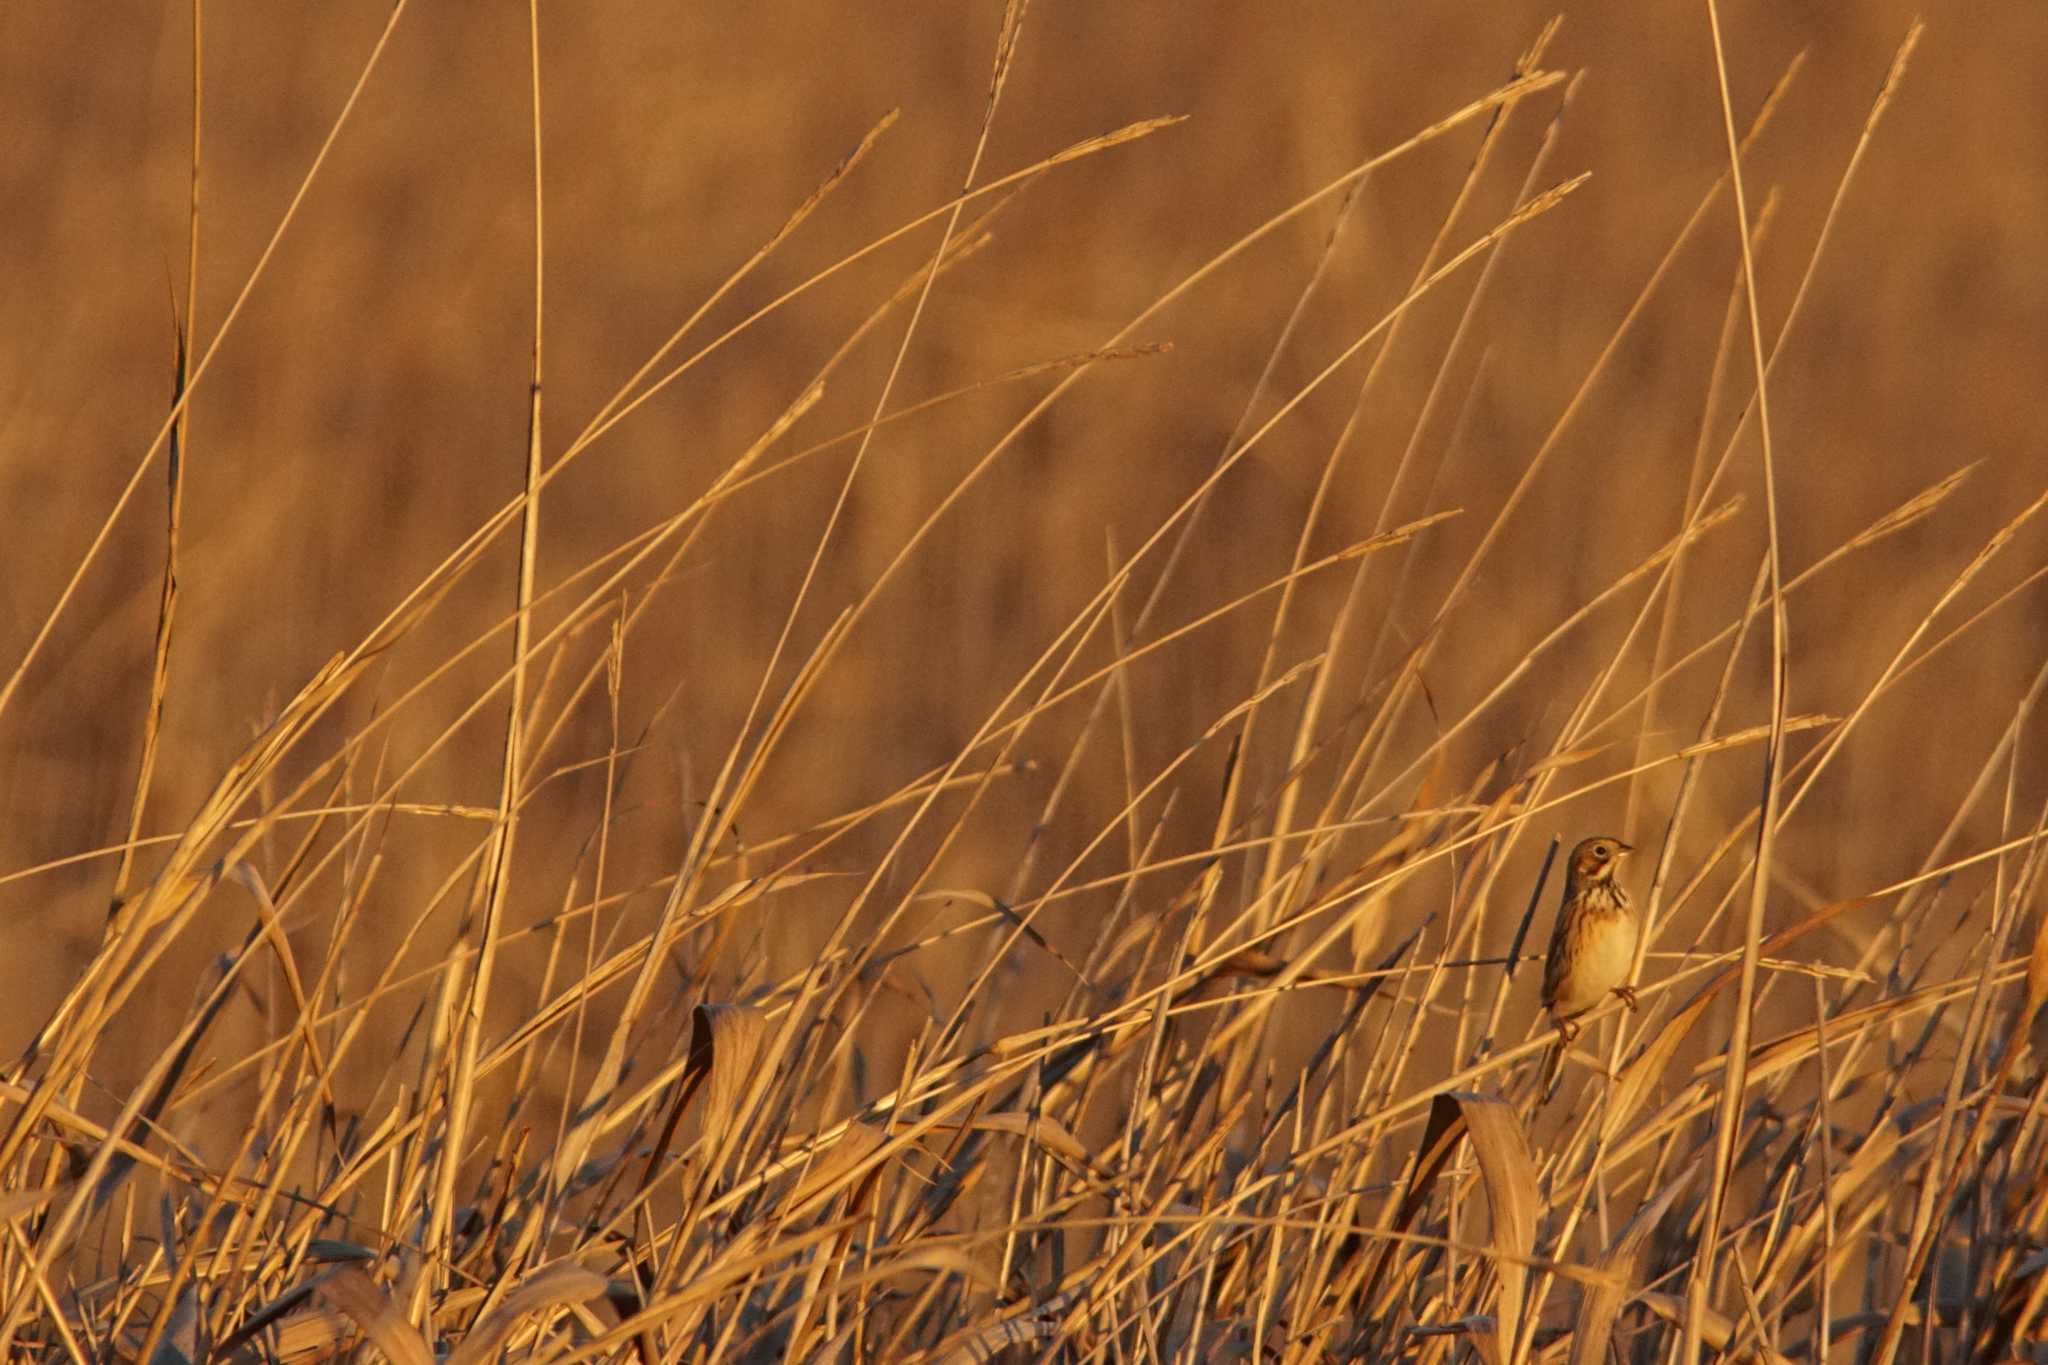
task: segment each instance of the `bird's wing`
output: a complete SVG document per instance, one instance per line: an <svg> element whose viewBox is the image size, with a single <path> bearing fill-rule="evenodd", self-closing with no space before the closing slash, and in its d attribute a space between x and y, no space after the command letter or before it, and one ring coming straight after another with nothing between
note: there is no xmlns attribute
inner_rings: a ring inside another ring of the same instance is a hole
<svg viewBox="0 0 2048 1365"><path fill-rule="evenodd" d="M1547 952L1541 1000L1545 1008L1553 1007L1561 987L1569 954L1567 944L1570 932L1571 918L1568 904L1560 909Z"/></svg>

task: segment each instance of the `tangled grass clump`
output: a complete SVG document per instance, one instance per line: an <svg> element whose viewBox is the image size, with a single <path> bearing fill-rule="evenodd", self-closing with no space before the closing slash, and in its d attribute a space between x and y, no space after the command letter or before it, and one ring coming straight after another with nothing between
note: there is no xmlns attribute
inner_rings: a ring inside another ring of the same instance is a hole
<svg viewBox="0 0 2048 1365"><path fill-rule="evenodd" d="M1919 33L1906 38L1838 178L1790 304L1765 317L1755 279L1773 228L1745 162L1789 99L1797 66L1738 124L1724 68L1727 157L1572 391L1515 463L1473 457L1496 284L1596 187L1553 166L1579 80L1549 63L1547 26L1499 85L1286 203L1084 349L906 395L948 299L1003 249L1002 219L1067 173L1145 155L1178 126L1159 116L995 172L994 136L1031 26L1009 6L965 185L789 287L762 283L839 194L871 170L892 114L563 443L537 320L520 487L268 715L268 721L161 836L165 704L188 669L181 626L181 498L209 456L205 377L271 252L209 343L187 320L171 405L136 477L168 469L171 515L129 837L7 881L76 874L114 904L60 998L0 1070L0 1358L109 1361L2041 1359L2048 1296L2048 927L2039 907L2048 802L2028 759L2046 667L2015 672L2029 648L2046 495L1972 522L1962 460L1828 544L1810 480L1786 478L1768 401ZM1235 429L1132 535L1055 474L1023 483L1029 517L977 501L1091 385L1140 384L1202 334L1209 292L1315 227L1313 257L1283 277L1285 320L1237 393ZM606 478L606 452L756 323L866 289L862 313L703 478L678 463L617 544L585 553L572 509ZM1534 1083L1547 1036L1535 1013L1557 839L1620 828L1647 930L1637 959L1641 1014L1603 1006L1568 1057L1561 1097L1545 1105ZM1688 459L1571 443L1687 261L1734 266ZM1046 566L1022 595L1057 605L1044 639L991 626L1022 667L948 638L980 627L936 612L971 560L1032 559L1023 523L1085 525L1087 563ZM1378 179L1451 148L1466 159L1385 306L1349 318L1356 244ZM1875 723L1933 686L1997 711L2002 731L1986 752L1947 742L1939 774ZM974 404L1018 404L969 462L911 476L902 446ZM550 257L546 45L532 32L535 319ZM1882 582L1912 618L1824 622L1810 602ZM1264 562L1255 476L1293 486L1284 561ZM1856 831L1849 771L1886 786L1892 829ZM312 185L402 19L400 4L306 179ZM924 724L913 742L879 723L868 669ZM58 599L0 698L44 676L32 667L72 597ZM920 572L922 607L906 632L875 623ZM748 610L760 574L787 590L762 633ZM733 330L702 340L721 301L761 296ZM1832 862L1815 850L1888 846L1887 862ZM1424 396L1399 401L1398 368L1422 365ZM852 750L844 772L811 765L830 743ZM1931 525L1968 541L1959 553L1921 538Z"/></svg>

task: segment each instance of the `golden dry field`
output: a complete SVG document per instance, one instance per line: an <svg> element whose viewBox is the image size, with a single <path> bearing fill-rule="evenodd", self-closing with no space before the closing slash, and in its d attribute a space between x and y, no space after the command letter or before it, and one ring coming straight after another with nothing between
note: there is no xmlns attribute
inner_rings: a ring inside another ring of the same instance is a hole
<svg viewBox="0 0 2048 1365"><path fill-rule="evenodd" d="M2048 715L2048 7L1789 4L1122 4L21 4L0 7L0 493L7 511L0 638L0 1361L1599 1362L2048 1360ZM1543 963L1571 845L1593 833L1629 840L1639 1008L1598 1007L1545 1099Z"/></svg>

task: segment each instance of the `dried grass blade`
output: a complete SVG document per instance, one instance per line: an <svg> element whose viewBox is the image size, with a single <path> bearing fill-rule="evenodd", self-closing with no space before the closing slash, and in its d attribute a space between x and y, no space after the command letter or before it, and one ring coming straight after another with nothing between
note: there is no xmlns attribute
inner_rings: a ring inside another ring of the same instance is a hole
<svg viewBox="0 0 2048 1365"><path fill-rule="evenodd" d="M1097 1170L1095 1158L1062 1122L1047 1115L1016 1112L997 1112L981 1115L960 1124L944 1123L932 1125L933 1131L964 1130L999 1132L1022 1137L1049 1152L1087 1170Z"/></svg>
<svg viewBox="0 0 2048 1365"><path fill-rule="evenodd" d="M1434 1096L1407 1191L1387 1231L1393 1235L1384 1241L1378 1258L1358 1300L1367 1318L1379 1318L1377 1290L1398 1251L1398 1238L1407 1233L1465 1131L1464 1111L1452 1095L1445 1093ZM1388 1289L1390 1294L1398 1291L1398 1281Z"/></svg>
<svg viewBox="0 0 2048 1365"><path fill-rule="evenodd" d="M1062 1313L1079 1297L1075 1291L1068 1291L1015 1316L977 1327L967 1328L945 1341L929 1358L933 1365L980 1365L993 1360L1006 1346L1031 1344L1049 1340L1060 1332Z"/></svg>
<svg viewBox="0 0 2048 1365"><path fill-rule="evenodd" d="M1681 1043L1696 1033L1700 1020L1719 993L1740 978L1740 965L1726 969L1672 1016L1643 1049L1625 1065L1611 1097L1606 1123L1608 1141L1625 1130L1646 1100L1651 1089L1662 1076ZM1759 953L1774 953L1848 911L1870 903L1875 897L1865 896L1826 905L1799 923L1762 942Z"/></svg>
<svg viewBox="0 0 2048 1365"><path fill-rule="evenodd" d="M958 901L976 906L1001 918L1064 967L1076 978L1086 984L1086 979L1080 969L1046 939L1040 931L1006 901L989 893L970 889L938 889L919 893L911 898L913 903Z"/></svg>
<svg viewBox="0 0 2048 1365"><path fill-rule="evenodd" d="M2044 904L2043 910L2036 924L2029 959L2026 980L2025 1008L2021 1016L2022 1025L2034 1018L2044 1004L2048 1004L2048 904ZM2048 1064L2048 1058L2036 1059Z"/></svg>
<svg viewBox="0 0 2048 1365"><path fill-rule="evenodd" d="M1729 1318L1712 1309L1703 1309L1701 1313L1700 1339L1717 1351L1724 1350L1736 1336L1736 1326ZM1682 1328L1686 1322L1686 1303L1683 1298L1659 1292L1645 1291L1636 1298L1668 1323ZM1751 1346L1739 1359L1759 1365L1793 1365L1791 1358L1761 1346Z"/></svg>
<svg viewBox="0 0 2048 1365"><path fill-rule="evenodd" d="M1614 1277L1609 1283L1590 1283L1582 1295L1572 1342L1570 1365L1601 1365L1608 1359L1613 1325L1634 1287L1634 1265L1644 1241L1666 1215L1675 1199L1690 1184L1698 1165L1682 1173L1653 1200L1641 1207L1603 1256L1599 1267Z"/></svg>
<svg viewBox="0 0 2048 1365"><path fill-rule="evenodd" d="M1414 1325L1407 1330L1411 1339L1459 1337L1469 1339L1484 1365L1502 1365L1498 1318L1492 1315L1472 1314L1447 1323Z"/></svg>
<svg viewBox="0 0 2048 1365"><path fill-rule="evenodd" d="M845 1178L862 1165L887 1139L887 1133L875 1125L853 1121L846 1125L834 1136L798 1182L785 1204L791 1216L800 1216L817 1200L836 1192Z"/></svg>

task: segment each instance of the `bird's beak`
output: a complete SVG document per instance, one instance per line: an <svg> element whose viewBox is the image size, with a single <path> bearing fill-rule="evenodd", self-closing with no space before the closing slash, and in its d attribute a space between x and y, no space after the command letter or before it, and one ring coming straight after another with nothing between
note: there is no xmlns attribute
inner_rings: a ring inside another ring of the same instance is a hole
<svg viewBox="0 0 2048 1365"><path fill-rule="evenodd" d="M1624 842L1617 841L1617 847L1619 855L1626 855L1635 851L1635 846Z"/></svg>

